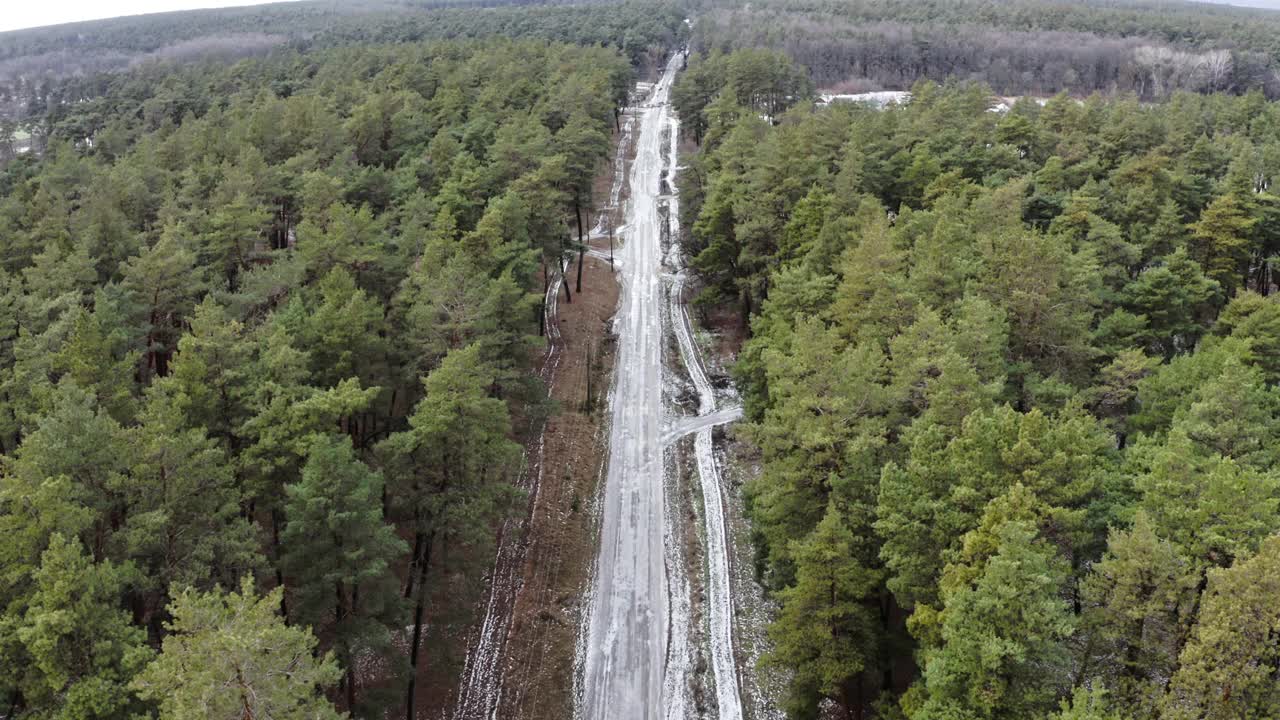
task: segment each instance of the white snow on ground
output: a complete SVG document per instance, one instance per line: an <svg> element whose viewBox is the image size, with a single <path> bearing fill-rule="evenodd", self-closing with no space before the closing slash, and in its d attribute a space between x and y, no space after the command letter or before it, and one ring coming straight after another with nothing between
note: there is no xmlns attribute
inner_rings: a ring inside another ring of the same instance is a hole
<svg viewBox="0 0 1280 720"><path fill-rule="evenodd" d="M690 434L711 429L717 426L735 422L743 417L743 409L739 406L735 405L694 416L680 419L669 425L662 435L662 440L664 447L676 442Z"/></svg>
<svg viewBox="0 0 1280 720"><path fill-rule="evenodd" d="M992 105L987 111L1001 114L1009 112L1015 104L1024 98L1024 96L998 96L992 100ZM1026 98L1042 107L1046 105L1050 99L1045 97L1025 96Z"/></svg>
<svg viewBox="0 0 1280 720"><path fill-rule="evenodd" d="M819 92L817 103L821 105L829 105L833 103L858 103L867 104L879 109L883 109L893 104L907 104L911 98L911 93L907 91L876 91L867 93L846 94L823 92ZM988 112L1007 113L1023 96L997 96L992 98L992 104ZM1041 106L1046 105L1050 98L1027 96L1034 102Z"/></svg>
<svg viewBox="0 0 1280 720"><path fill-rule="evenodd" d="M614 173L608 203L603 210L610 211L616 208L619 202L625 179L627 153L634 123L634 117L627 113L622 123L618 148L614 161ZM606 222L609 218L610 212L598 212L596 220L588 236L592 239L607 236Z"/></svg>
<svg viewBox="0 0 1280 720"><path fill-rule="evenodd" d="M910 100L911 94L907 91L878 91L874 92L851 94L819 93L819 104L830 104L834 102L862 103L869 104L882 108L894 103L904 104Z"/></svg>
<svg viewBox="0 0 1280 720"><path fill-rule="evenodd" d="M675 187L679 127L668 106L668 95L681 59L677 54L654 85L638 108L637 152L630 172L630 200L616 264L622 287L621 305L614 321L618 347L614 384L610 394L611 419L608 467L600 499L600 548L579 646L576 716L582 720L686 720L696 715L689 692L693 659L689 570L684 567L680 527L666 518L682 513L664 475L664 448L692 433L704 525L706 632L715 705L704 710L720 720L743 720L743 707L734 649L734 603L724 485L713 449L712 428L741 418L740 406L720 408L695 342L683 295L687 276L678 237L678 198ZM666 321L679 347L681 363L698 396L697 416L664 419L663 383L669 369L663 366L663 340ZM661 250L664 233L673 240L664 263ZM602 229L599 220L591 234L598 237Z"/></svg>

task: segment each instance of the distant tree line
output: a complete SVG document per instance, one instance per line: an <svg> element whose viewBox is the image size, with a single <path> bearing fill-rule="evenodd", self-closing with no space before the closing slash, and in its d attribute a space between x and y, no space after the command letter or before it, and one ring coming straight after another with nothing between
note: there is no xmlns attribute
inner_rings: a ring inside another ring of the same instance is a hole
<svg viewBox="0 0 1280 720"><path fill-rule="evenodd" d="M0 117L34 124L38 135L77 103L100 96L111 79L102 75L149 63L212 60L224 62L265 54L270 51L295 52L343 45L502 36L605 46L621 51L636 67L652 62L686 34L685 14L672 3L655 0L547 2L415 2L395 0L350 3L327 0L310 1L254 7L174 13L81 23L0 34Z"/></svg>
<svg viewBox="0 0 1280 720"><path fill-rule="evenodd" d="M1033 0L946 3L858 2L834 4L796 0L766 0L744 8L711 3L698 19L694 47L703 51L766 47L781 50L809 69L818 86L840 89L905 89L919 79L957 78L984 82L1001 94L1053 94L1064 90L1079 94L1132 92L1145 99L1162 99L1179 90L1241 93L1258 88L1269 96L1280 96L1280 42L1280 13L1173 4L1171 13L1162 12L1166 6L1065 4Z"/></svg>
<svg viewBox="0 0 1280 720"><path fill-rule="evenodd" d="M1107 37L1144 37L1166 43L1185 45L1197 49L1227 46L1273 54L1280 50L1280 37L1276 32L1280 19L1276 11L1178 0L919 0L762 0L750 3L752 8L828 17L840 17L859 23L892 21L915 25L970 25L1016 31L1035 30L1090 33ZM716 0L702 0L699 7L704 10L719 7Z"/></svg>
<svg viewBox="0 0 1280 720"><path fill-rule="evenodd" d="M0 60L72 50L82 53L112 50L131 54L148 53L177 42L222 34L273 32L295 37L311 36L347 23L361 24L364 18L406 17L432 11L456 9L470 10L493 9L574 8L589 12L592 7L642 5L611 0L362 0L355 2L340 0L303 0L296 2L213 9L183 11L79 22L0 33ZM489 22L477 15L477 23L482 26Z"/></svg>

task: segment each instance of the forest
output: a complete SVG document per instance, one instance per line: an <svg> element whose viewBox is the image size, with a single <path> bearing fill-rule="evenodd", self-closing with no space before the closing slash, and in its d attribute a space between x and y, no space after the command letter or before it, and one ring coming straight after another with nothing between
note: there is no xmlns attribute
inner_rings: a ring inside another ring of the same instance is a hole
<svg viewBox="0 0 1280 720"><path fill-rule="evenodd" d="M780 53L753 49L691 58L673 93L687 134L701 146L682 176L683 220L705 286L698 301L709 316L726 313L748 334L733 372L750 422L741 432L757 452L761 471L745 488L757 549L755 572L779 603L765 665L785 671L790 718L1043 718L1093 720L1270 718L1280 714L1280 601L1280 475L1275 471L1280 428L1280 305L1273 265L1280 247L1280 108L1255 91L1243 95L1175 93L1162 104L1066 95L991 112L991 88L967 82L917 82L907 103L880 110L852 103L820 108L805 100L805 73ZM741 91L760 72L787 89L774 95Z"/></svg>
<svg viewBox="0 0 1280 720"><path fill-rule="evenodd" d="M1150 0L851 0L459 2L305 0L297 3L105 21L0 34L0 720L423 718L425 667L459 678L459 649L487 593L506 521L532 515L536 498L518 488L549 419L563 412L538 364L553 335L547 296L579 299L584 254L606 261L583 243L584 217L598 217L599 185L652 176L643 224L664 256L651 264L665 314L654 323L654 408L691 403L667 355L721 348L732 377L716 387L726 425L696 425L710 462L731 465L723 490L746 509L742 574L770 611L760 665L728 641L728 678L774 681L763 704L792 720L1228 720L1280 717L1280 190L1280 13ZM698 633L707 620L703 566L676 569L640 552L662 589L695 582L688 664L698 713L712 700ZM818 90L910 89L909 99L887 105L814 102ZM686 555L710 567L694 508L673 493L674 523L690 523ZM575 494L554 520L590 534L595 498ZM528 613L576 633L577 595ZM661 331L682 314L686 286L697 318L686 347ZM663 443L678 430L679 408L646 427ZM738 597L725 614L732 639L744 636ZM628 175L624 148L651 154ZM593 345L584 366L610 355Z"/></svg>
<svg viewBox="0 0 1280 720"><path fill-rule="evenodd" d="M511 483L522 470L521 443L552 409L531 364L542 341L543 278L556 274L636 72L617 46L489 36L483 39L346 42L231 63L160 64L102 77L92 97L48 115L48 151L16 158L0 175L0 718L415 717L417 666L446 661L435 638L472 610L498 522L523 502ZM681 14L627 27L629 43L657 51L683 30ZM526 18L529 28L558 27L562 14L555 7Z"/></svg>
<svg viewBox="0 0 1280 720"><path fill-rule="evenodd" d="M1002 95L1052 95L1065 90L1078 94L1131 92L1144 99L1164 99L1177 90L1243 93L1258 88L1272 98L1279 97L1280 19L1269 11L1185 2L1061 2L1054 0L947 0L939 3L910 0L859 0L832 2L821 0L765 0L748 4L704 0L693 43L701 51L765 48L782 51L807 68L818 86L849 92L909 88L917 79L982 81Z"/></svg>
<svg viewBox="0 0 1280 720"><path fill-rule="evenodd" d="M272 54L368 44L493 37L528 38L616 48L638 67L650 64L682 38L684 13L671 3L658 0L630 0L621 3L582 1L571 3L412 2L408 0L366 0L355 4L330 0L307 0L241 8L160 14L0 33L0 161L12 156L13 134L25 126L39 152L59 121L68 116L87 114L81 103L145 99L149 85L165 84L169 75L191 64L224 63ZM79 141L90 136L96 127L81 127L70 138ZM210 88L203 101L220 99L217 89ZM110 106L96 109L100 115L116 111ZM132 88L107 91L120 84L134 84Z"/></svg>

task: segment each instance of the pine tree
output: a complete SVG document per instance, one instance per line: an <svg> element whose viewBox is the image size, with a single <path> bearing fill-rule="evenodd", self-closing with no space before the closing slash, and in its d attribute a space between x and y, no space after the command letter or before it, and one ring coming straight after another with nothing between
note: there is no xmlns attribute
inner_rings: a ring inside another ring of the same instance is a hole
<svg viewBox="0 0 1280 720"><path fill-rule="evenodd" d="M905 465L890 461L884 466L881 477L875 527L884 542L879 552L891 574L886 584L904 606L936 603L936 584L945 562L952 557L962 536L976 527L987 504L1021 482L1046 505L1044 522L1067 547L1086 554L1095 540L1088 530L1092 523L1106 520L1089 515L1105 513L1105 506L1097 503L1117 472L1113 439L1097 421L1074 407L1050 417L1037 410L1024 414L1005 406L965 417L956 438L950 439L945 428L935 425L912 428Z"/></svg>
<svg viewBox="0 0 1280 720"><path fill-rule="evenodd" d="M136 410L136 385L134 378L141 353L135 349L124 312L115 298L104 290L98 291L93 312L76 309L71 311L69 336L57 353L51 358L50 371L95 394L98 404L120 422L127 423L133 420Z"/></svg>
<svg viewBox="0 0 1280 720"><path fill-rule="evenodd" d="M1147 512L1161 536L1169 539L1199 568L1229 565L1233 559L1249 555L1263 539L1280 528L1275 515L1280 505L1280 478L1272 471L1261 471L1199 448L1182 430L1174 430L1162 445L1135 448L1135 460L1145 469L1132 481L1140 497L1138 506Z"/></svg>
<svg viewBox="0 0 1280 720"><path fill-rule="evenodd" d="M1051 716L1049 720L1125 720L1127 716L1117 711L1112 710L1113 703L1109 699L1110 693L1100 685L1087 688L1079 687L1074 689L1070 702L1063 700L1061 704L1061 711Z"/></svg>
<svg viewBox="0 0 1280 720"><path fill-rule="evenodd" d="M1104 678L1114 691L1115 704L1136 718L1157 717L1164 682L1177 667L1177 656L1188 635L1195 608L1198 578L1192 565L1170 541L1159 537L1147 513L1139 511L1130 530L1112 530L1104 557L1093 565L1082 584L1083 605L1082 626L1088 638L1085 661L1089 673Z"/></svg>
<svg viewBox="0 0 1280 720"><path fill-rule="evenodd" d="M323 278L335 268L344 268L350 273L357 273L373 262L383 239L383 225L368 206L355 208L343 203L335 203L329 207L327 212L304 220L297 229L298 251L305 262L310 278Z"/></svg>
<svg viewBox="0 0 1280 720"><path fill-rule="evenodd" d="M243 443L238 431L246 416L245 397L249 390L247 377L251 348L248 344L243 324L228 317L227 311L211 298L206 298L194 311L190 332L182 337L178 344L178 352L170 364L170 375L155 381L167 385L191 427L202 426L231 452L237 450Z"/></svg>
<svg viewBox="0 0 1280 720"><path fill-rule="evenodd" d="M1054 705L1066 677L1069 661L1065 640L1073 633L1075 622L1069 605L1060 597L1067 570L1048 545L1037 539L1035 530L1020 522L1011 522L998 529L999 549L983 566L974 581L944 595L941 647L924 655L924 696L917 707L907 707L911 720L966 718L1027 718L1043 713Z"/></svg>
<svg viewBox="0 0 1280 720"><path fill-rule="evenodd" d="M1130 424L1135 430L1151 434L1167 432L1177 415L1181 413L1198 398L1196 392L1200 385L1218 376L1225 365L1252 361L1254 354L1246 341L1235 338L1206 340L1195 352L1176 356L1138 382L1138 403L1136 411L1130 418Z"/></svg>
<svg viewBox="0 0 1280 720"><path fill-rule="evenodd" d="M1191 232L1188 244L1191 257L1203 267L1206 275L1218 282L1228 297L1244 284L1248 269L1247 264L1252 252L1250 245L1250 233L1256 221L1250 217L1235 195L1227 194L1214 199L1202 213L1198 221L1189 228Z"/></svg>
<svg viewBox="0 0 1280 720"><path fill-rule="evenodd" d="M866 700L862 696L863 672L876 668L881 640L875 594L881 582L881 572L863 565L858 557L866 555L859 541L845 524L836 505L833 501L812 533L802 541L793 541L789 554L796 564L796 583L777 594L781 607L776 621L768 628L775 647L766 662L791 669L793 673L785 706L791 718L817 718L820 701L826 697L838 703L846 717L861 717Z"/></svg>
<svg viewBox="0 0 1280 720"><path fill-rule="evenodd" d="M910 324L914 318L918 301L907 286L907 256L895 244L882 208L877 214L872 207L862 207L858 215L866 221L856 245L846 250L839 264L840 283L837 287L831 310L833 318L848 338L859 340L877 340L882 342Z"/></svg>
<svg viewBox="0 0 1280 720"><path fill-rule="evenodd" d="M298 300L283 312L284 320L296 336L301 347L307 348L313 382L322 387L330 387L347 378L359 378L367 385L375 384L377 365L383 358L385 342L384 311L375 300L357 286L354 278L345 268L335 267L320 279L306 301Z"/></svg>
<svg viewBox="0 0 1280 720"><path fill-rule="evenodd" d="M179 407L161 385L151 387L139 426L129 431L130 471L125 489L130 515L122 532L128 555L144 572L142 615L158 638L165 594L173 584L183 587L210 587L218 582L229 583L260 565L259 542L255 529L242 512L242 493L223 448L205 435L203 428L187 428Z"/></svg>
<svg viewBox="0 0 1280 720"><path fill-rule="evenodd" d="M942 308L958 301L964 293L965 283L975 276L980 268L971 225L966 216L970 198L958 193L944 195L933 200L934 212L913 214L913 217L921 217L923 222L932 221L931 227L923 228L911 245L909 268L910 286L915 293L936 308Z"/></svg>
<svg viewBox="0 0 1280 720"><path fill-rule="evenodd" d="M288 626L276 612L285 589L278 587L262 599L256 595L251 577L245 576L238 593L200 592L187 588L175 596L168 610L172 616L162 651L130 685L142 697L158 704L160 720L180 720L199 717L211 720L246 720L250 718L277 718L281 720L338 720L342 717L321 693L340 679L341 672L331 652L317 657L317 640L308 629Z"/></svg>
<svg viewBox="0 0 1280 720"><path fill-rule="evenodd" d="M1280 604L1274 600L1280 593L1280 538L1272 537L1263 542L1256 555L1246 560L1239 560L1231 568L1212 570L1192 638L1179 658L1180 666L1170 681L1169 692L1164 701L1162 717L1170 720L1256 718L1274 717L1280 710L1280 688L1274 680L1274 669L1280 658L1274 639L1280 631Z"/></svg>
<svg viewBox="0 0 1280 720"><path fill-rule="evenodd" d="M789 354L766 352L765 360L773 406L748 434L761 450L763 464L760 476L752 480L747 490L757 531L762 535L772 585L787 585L793 572L789 540L803 536L822 519L833 493L841 496L856 532L864 532L873 514L876 455L883 443L887 406L883 354L871 344L847 348L836 333L811 320L798 325Z"/></svg>
<svg viewBox="0 0 1280 720"><path fill-rule="evenodd" d="M123 286L144 313L146 332L145 348L147 369L150 374L161 376L167 375L169 361L175 350L183 325L190 317L201 294L206 289L205 270L197 264L195 253L188 248L184 237L184 227L165 227L158 242L122 264Z"/></svg>
<svg viewBox="0 0 1280 720"><path fill-rule="evenodd" d="M245 192L236 192L228 202L211 211L207 217L202 219L202 230L199 234L202 241L201 254L204 264L222 275L230 283L234 285L238 275L249 267L256 246L265 237L271 217L270 211Z"/></svg>
<svg viewBox="0 0 1280 720"><path fill-rule="evenodd" d="M1221 286L1202 272L1200 267L1183 248L1164 258L1163 264L1145 270L1126 286L1120 294L1122 304L1145 320L1145 340L1153 353L1168 357L1192 349L1204 330L1206 318L1210 316L1214 302L1219 298Z"/></svg>
<svg viewBox="0 0 1280 720"><path fill-rule="evenodd" d="M382 517L382 476L357 459L348 439L322 435L314 437L299 481L286 487L285 524L282 539L286 576L292 580L298 597L296 618L317 628L344 668L342 686L347 710L362 716L370 716L377 708L358 703L359 669L367 655L391 660L391 629L403 627L403 614L391 565L408 549Z"/></svg>
<svg viewBox="0 0 1280 720"><path fill-rule="evenodd" d="M437 369L423 380L425 395L409 417L409 429L392 435L379 447L393 469L394 495L402 510L410 514L414 538L405 595L414 599L413 630L409 648L410 682L406 696L406 720L414 718L415 684L425 607L428 575L442 548L457 545L485 548L491 541L492 524L514 500L515 490L507 482L520 457L520 447L508 439L511 424L505 403L487 394L494 381L493 370L480 361L477 344L450 352Z"/></svg>
<svg viewBox="0 0 1280 720"><path fill-rule="evenodd" d="M1119 353L1114 360L1101 369L1099 383L1088 392L1089 405L1094 414L1107 423L1117 437L1120 447L1124 448L1129 432L1128 420L1135 410L1139 383L1152 372L1159 363L1156 359L1145 356L1141 350L1126 350Z"/></svg>
<svg viewBox="0 0 1280 720"><path fill-rule="evenodd" d="M34 575L34 587L15 638L26 653L12 668L21 668L17 688L30 715L86 720L127 716L142 709L127 685L152 656L142 629L131 624L129 615L119 608L127 583L128 569L107 562L95 564L78 541L54 533Z"/></svg>
<svg viewBox="0 0 1280 720"><path fill-rule="evenodd" d="M1010 360L1047 377L1056 375L1069 381L1081 377L1094 351L1090 344L1089 330L1099 297L1097 286L1101 279L1095 262L1089 252L1072 253L1067 246L1041 234L1020 229L996 229L980 244L986 271L981 285L983 294L1008 314Z"/></svg>
<svg viewBox="0 0 1280 720"><path fill-rule="evenodd" d="M790 351L796 327L804 325L802 318L822 319L831 299L835 278L829 275L815 276L808 269L793 265L782 269L775 275L773 289L757 315L752 320L752 335L745 343L733 368L733 373L743 400L747 417L758 422L770 405L766 359L771 351L784 355Z"/></svg>
<svg viewBox="0 0 1280 720"><path fill-rule="evenodd" d="M1249 342L1254 362L1263 369L1267 381L1273 385L1280 380L1280 304L1275 296L1263 296L1253 291L1245 291L1237 294L1225 307L1214 326L1215 333L1243 339Z"/></svg>
<svg viewBox="0 0 1280 720"><path fill-rule="evenodd" d="M1267 386L1261 369L1236 360L1224 363L1218 375L1198 386L1186 410L1174 416L1173 432L1181 432L1206 450L1238 461L1243 465L1266 471L1274 467L1280 452L1276 444L1280 439L1280 390Z"/></svg>
<svg viewBox="0 0 1280 720"><path fill-rule="evenodd" d="M284 584L280 536L284 521L285 485L296 481L306 460L312 438L340 426L344 421L367 410L379 392L376 388L362 389L355 378L344 380L334 387L323 389L312 384L308 353L298 350L283 322L275 322L260 330L258 356L251 369L256 384L244 404L249 415L238 431L248 444L238 456L238 465L245 478L242 494L245 505L268 514L272 562L276 565L277 583Z"/></svg>
<svg viewBox="0 0 1280 720"><path fill-rule="evenodd" d="M581 249L585 244L583 217L583 207L589 207L591 200L591 188L598 165L608 154L609 138L592 119L580 113L571 116L563 127L556 132L552 144L555 151L565 156L572 206L576 219L578 243ZM580 283L576 291L581 291Z"/></svg>
<svg viewBox="0 0 1280 720"><path fill-rule="evenodd" d="M60 531L69 537L78 536L95 560L119 556L121 549L114 536L125 522L129 513L125 477L130 463L126 431L97 405L92 396L69 381L58 386L52 399L52 407L8 463L4 486L13 508L10 518L16 526L30 529L35 533L29 538L35 543L22 551L29 560L39 555L48 537L40 532ZM58 502L50 507L45 502L55 498ZM60 490L55 494L48 492L55 486Z"/></svg>

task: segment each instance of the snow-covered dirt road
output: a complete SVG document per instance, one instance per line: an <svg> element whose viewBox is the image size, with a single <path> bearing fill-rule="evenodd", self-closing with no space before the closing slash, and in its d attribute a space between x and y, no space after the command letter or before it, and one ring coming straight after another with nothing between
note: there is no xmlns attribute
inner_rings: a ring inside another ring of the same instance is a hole
<svg viewBox="0 0 1280 720"><path fill-rule="evenodd" d="M733 612L721 482L712 447L712 427L738 419L739 408L720 408L702 365L683 303L683 258L678 243L676 173L678 125L668 106L669 90L683 58L677 53L639 108L637 150L631 169L625 240L617 255L623 298L615 322L619 346L611 402L610 459L600 502L600 548L580 651L582 686L577 716L582 720L680 720L705 714L694 711L689 691L696 637L704 634L710 657L710 677L698 681L713 688L715 707L706 709L720 720L741 720L742 712L733 647ZM689 433L695 434L694 455L703 510L706 568L685 568L668 512L663 450ZM679 360L699 399L696 418L664 415L664 377L663 356L664 330L673 334L679 348ZM705 573L706 628L691 629L689 575ZM673 240L664 264L664 236Z"/></svg>
<svg viewBox="0 0 1280 720"><path fill-rule="evenodd" d="M615 321L618 343L614 385L611 394L610 458L600 506L600 543L583 646L583 685L579 716L585 720L655 720L664 716L663 692L670 621L667 574L664 565L664 492L662 458L662 328L661 231L658 204L663 167L663 131L668 119L668 94L681 59L676 54L640 109L636 156L632 164L627 228L624 246L618 250L623 297Z"/></svg>

